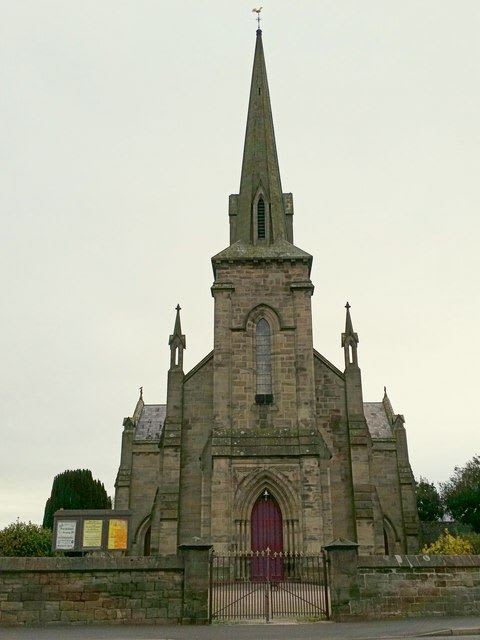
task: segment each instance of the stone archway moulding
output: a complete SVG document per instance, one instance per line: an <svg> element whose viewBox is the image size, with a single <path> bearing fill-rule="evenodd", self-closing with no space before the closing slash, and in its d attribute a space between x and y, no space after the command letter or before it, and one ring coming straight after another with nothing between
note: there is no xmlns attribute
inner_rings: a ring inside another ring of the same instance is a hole
<svg viewBox="0 0 480 640"><path fill-rule="evenodd" d="M234 513L236 519L248 520L256 500L266 488L276 500L281 510L283 519L298 519L300 514L300 505L296 493L294 492L290 482L283 473L265 468L257 468L251 472L241 480L235 492L234 505Z"/></svg>
<svg viewBox="0 0 480 640"><path fill-rule="evenodd" d="M283 524L283 540L284 550L292 552L302 548L302 537L300 527L301 510L299 500L289 480L283 473L265 468L260 468L254 470L241 480L235 492L234 501L235 534L234 547L240 551L249 551L251 547L251 516L254 505L258 499L266 489L276 501L281 511Z"/></svg>
<svg viewBox="0 0 480 640"><path fill-rule="evenodd" d="M295 327L286 323L280 311L269 304L262 303L255 306L246 313L240 325L232 328L245 331L252 333L255 326L258 320L263 317L268 321L275 332L294 329Z"/></svg>

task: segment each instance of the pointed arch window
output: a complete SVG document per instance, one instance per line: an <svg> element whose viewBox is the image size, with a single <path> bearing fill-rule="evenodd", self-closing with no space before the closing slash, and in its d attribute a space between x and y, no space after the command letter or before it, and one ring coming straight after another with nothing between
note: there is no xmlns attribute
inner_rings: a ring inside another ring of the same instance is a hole
<svg viewBox="0 0 480 640"><path fill-rule="evenodd" d="M271 331L269 323L263 318L258 321L256 328L255 344L256 348L256 391L255 400L257 404L271 404L273 401L272 378L271 336Z"/></svg>
<svg viewBox="0 0 480 640"><path fill-rule="evenodd" d="M257 235L258 239L266 239L266 211L265 202L263 197L259 197L257 204Z"/></svg>

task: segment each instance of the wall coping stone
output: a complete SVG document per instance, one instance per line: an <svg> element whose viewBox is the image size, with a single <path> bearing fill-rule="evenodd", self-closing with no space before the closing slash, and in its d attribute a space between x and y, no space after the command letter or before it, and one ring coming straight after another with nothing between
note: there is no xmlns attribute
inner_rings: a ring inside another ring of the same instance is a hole
<svg viewBox="0 0 480 640"><path fill-rule="evenodd" d="M341 537L332 541L323 547L328 552L337 549L357 549L359 545L355 542Z"/></svg>
<svg viewBox="0 0 480 640"><path fill-rule="evenodd" d="M358 556L358 570L367 569L401 568L405 569L424 568L455 567L480 567L480 555L461 555L457 556L433 555L421 555L365 556Z"/></svg>
<svg viewBox="0 0 480 640"><path fill-rule="evenodd" d="M152 556L146 557L142 556L102 557L89 556L85 557L0 557L0 573L9 572L78 572L101 571L133 571L137 570L146 571L156 571L160 570L175 571L184 569L184 558L176 555L169 556Z"/></svg>

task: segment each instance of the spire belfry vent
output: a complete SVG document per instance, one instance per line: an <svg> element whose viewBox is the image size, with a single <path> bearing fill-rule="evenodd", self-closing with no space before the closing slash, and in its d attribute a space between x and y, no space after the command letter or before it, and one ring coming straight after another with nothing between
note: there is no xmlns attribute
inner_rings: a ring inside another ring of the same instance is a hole
<svg viewBox="0 0 480 640"><path fill-rule="evenodd" d="M261 196L257 204L257 235L258 239L266 239L266 229L265 206L265 202Z"/></svg>

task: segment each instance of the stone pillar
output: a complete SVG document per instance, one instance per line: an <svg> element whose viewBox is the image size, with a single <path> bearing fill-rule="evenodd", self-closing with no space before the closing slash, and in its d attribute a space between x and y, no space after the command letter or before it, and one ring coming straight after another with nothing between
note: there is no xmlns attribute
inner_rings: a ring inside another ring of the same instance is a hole
<svg viewBox="0 0 480 640"><path fill-rule="evenodd" d="M120 465L115 484L115 499L114 504L116 509L124 510L129 508L130 504L130 492L132 468L132 456L133 440L135 425L131 418L125 418L123 422L124 429L122 435L121 460Z"/></svg>
<svg viewBox="0 0 480 640"><path fill-rule="evenodd" d="M161 472L161 482L156 496L152 518L151 541L151 555L174 555L177 549L179 530L179 505L181 497L180 488L182 427L183 419L183 387L184 375L181 364L182 360L183 344L175 334L170 341L172 356L172 363L168 372L166 417L163 430ZM175 364L175 353L178 349L178 364Z"/></svg>
<svg viewBox="0 0 480 640"><path fill-rule="evenodd" d="M210 577L210 551L213 545L201 541L197 542L194 541L190 544L182 544L178 547L179 551L184 557L184 578L182 623L187 624L208 624L209 620L209 612L208 608Z"/></svg>
<svg viewBox="0 0 480 640"><path fill-rule="evenodd" d="M338 621L350 613L350 602L356 595L358 590L357 581L357 572L358 544L351 541L339 538L325 546L324 549L327 553L327 560L329 567L329 575L332 619Z"/></svg>

